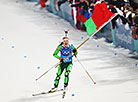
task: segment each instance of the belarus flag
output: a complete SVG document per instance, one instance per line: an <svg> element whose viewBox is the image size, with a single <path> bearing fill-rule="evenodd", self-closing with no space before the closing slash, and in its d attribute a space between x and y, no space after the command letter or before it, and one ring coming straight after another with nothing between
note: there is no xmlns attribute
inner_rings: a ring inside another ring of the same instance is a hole
<svg viewBox="0 0 138 102"><path fill-rule="evenodd" d="M112 16L116 14L114 13L113 13L110 11L109 10L107 7L106 3L104 2L105 3L98 4L97 3L95 7L92 15L84 24L86 26L86 30L89 36L89 37L96 31L104 24L108 21L109 21Z"/></svg>

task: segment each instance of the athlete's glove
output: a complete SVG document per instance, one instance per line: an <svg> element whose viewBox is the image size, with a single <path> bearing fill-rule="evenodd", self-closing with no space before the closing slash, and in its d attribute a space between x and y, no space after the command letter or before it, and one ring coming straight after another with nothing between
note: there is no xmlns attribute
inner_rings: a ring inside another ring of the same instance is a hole
<svg viewBox="0 0 138 102"><path fill-rule="evenodd" d="M74 55L77 51L76 49L73 49L73 50Z"/></svg>
<svg viewBox="0 0 138 102"><path fill-rule="evenodd" d="M73 56L77 57L76 56L77 50L75 49L73 49Z"/></svg>
<svg viewBox="0 0 138 102"><path fill-rule="evenodd" d="M63 62L63 58L59 57L61 58L59 58L60 62Z"/></svg>

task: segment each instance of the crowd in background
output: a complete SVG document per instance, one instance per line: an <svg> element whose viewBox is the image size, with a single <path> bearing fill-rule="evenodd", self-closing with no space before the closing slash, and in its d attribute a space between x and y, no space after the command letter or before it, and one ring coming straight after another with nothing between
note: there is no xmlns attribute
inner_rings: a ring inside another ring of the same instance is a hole
<svg viewBox="0 0 138 102"><path fill-rule="evenodd" d="M60 0L62 1L58 1L58 4L57 2L59 9L60 7L63 3L68 2L71 7L75 7L76 11L77 11L76 16L77 24L76 22L76 27L80 30L84 30L86 29L84 25L83 18L84 20L84 16L87 17L87 16L91 16L93 12L94 8L96 4L106 2L108 7L110 11L114 13L118 13L119 15L112 20L112 24L113 28L112 26L113 30L116 26L116 23L117 19L121 19L121 21L125 26L129 26L125 28L130 29L132 29L132 35L135 40L138 40L138 0ZM72 11L72 15L74 14Z"/></svg>
<svg viewBox="0 0 138 102"><path fill-rule="evenodd" d="M61 5L65 3L65 2L69 2L68 3L70 7L75 8L75 11L72 8L72 17L76 16L75 21L76 19L76 25L77 29L82 30L86 30L85 26L84 25L84 19L91 16L92 15L96 4L106 2L107 6L110 11L114 13L118 13L118 14L112 21L112 27L114 30L116 26L117 28L117 21L122 23L124 24L126 29L131 29L132 33L131 33L133 38L136 40L138 40L138 0L56 0L57 6L59 11L61 6ZM47 0L40 0L41 8L46 7L45 2L49 1ZM74 12L76 11L76 15Z"/></svg>

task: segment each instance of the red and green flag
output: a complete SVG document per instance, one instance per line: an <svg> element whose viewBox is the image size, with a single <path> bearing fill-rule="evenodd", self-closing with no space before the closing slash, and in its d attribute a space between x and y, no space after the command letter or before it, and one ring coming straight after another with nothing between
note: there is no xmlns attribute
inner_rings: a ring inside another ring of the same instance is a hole
<svg viewBox="0 0 138 102"><path fill-rule="evenodd" d="M107 4L105 2L100 4L96 4L96 6L95 6L93 14L84 24L86 26L86 30L89 36L89 37L96 31L105 23L110 20L110 18L114 15L116 14L114 13L113 13L107 8Z"/></svg>

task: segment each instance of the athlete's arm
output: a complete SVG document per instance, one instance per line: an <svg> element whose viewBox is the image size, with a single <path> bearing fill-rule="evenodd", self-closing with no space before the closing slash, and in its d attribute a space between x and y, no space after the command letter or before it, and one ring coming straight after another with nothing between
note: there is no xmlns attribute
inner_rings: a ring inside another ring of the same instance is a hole
<svg viewBox="0 0 138 102"><path fill-rule="evenodd" d="M75 45L72 46L73 52L75 55L76 56L78 54L77 49L73 46Z"/></svg>
<svg viewBox="0 0 138 102"><path fill-rule="evenodd" d="M53 56L58 59L61 57L59 56L58 55L58 54L62 47L60 44L54 52Z"/></svg>

